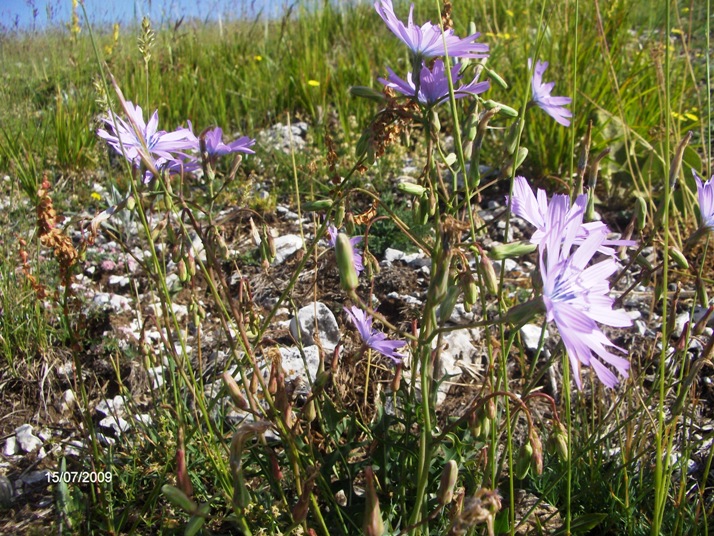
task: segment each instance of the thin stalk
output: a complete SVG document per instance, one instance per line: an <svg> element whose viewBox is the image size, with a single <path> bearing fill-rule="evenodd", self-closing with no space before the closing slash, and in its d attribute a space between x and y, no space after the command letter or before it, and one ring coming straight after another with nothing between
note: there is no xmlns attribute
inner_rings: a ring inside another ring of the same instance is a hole
<svg viewBox="0 0 714 536"><path fill-rule="evenodd" d="M659 373L659 397L657 409L657 429L655 437L655 454L656 458L655 477L654 509L651 530L652 536L658 536L661 532L661 527L669 482L667 474L669 470L669 459L664 459L663 440L665 424L666 368L666 359L669 346L663 342L660 354ZM665 41L664 52L665 65L664 72L665 79L664 86L664 123L665 128L664 143L665 160L670 157L670 103L669 99L670 87L670 54L668 41ZM662 278L662 286L665 290L662 294L662 341L668 341L668 296L667 292L669 276L669 255L665 254L663 259ZM663 251L667 252L669 248L669 214L672 184L673 180L665 180L662 217L663 239ZM670 6L667 1L665 29L664 35L668 36L671 29Z"/></svg>

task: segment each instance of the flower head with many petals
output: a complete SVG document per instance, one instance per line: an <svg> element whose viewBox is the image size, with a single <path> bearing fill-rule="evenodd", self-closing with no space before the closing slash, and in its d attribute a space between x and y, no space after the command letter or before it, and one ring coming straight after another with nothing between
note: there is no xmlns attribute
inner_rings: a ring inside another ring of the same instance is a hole
<svg viewBox="0 0 714 536"><path fill-rule="evenodd" d="M196 148L198 141L190 128L180 128L172 132L158 131L158 111L154 112L147 124L144 120L142 108L126 100L124 109L129 116L128 122L115 115L103 120L111 132L100 128L97 133L103 139L119 153L136 166L142 158L149 159L153 156L158 159L162 158L167 161L176 159L173 153Z"/></svg>
<svg viewBox="0 0 714 536"><path fill-rule="evenodd" d="M564 126L570 126L570 117L572 117L572 112L564 107L572 102L572 98L561 96L550 96L555 84L551 82L544 84L542 80L543 75L548 66L548 62L544 62L538 61L535 66L532 79L532 99L535 104L543 110L560 124ZM528 64L529 71L532 66L532 61L529 57Z"/></svg>
<svg viewBox="0 0 714 536"><path fill-rule="evenodd" d="M250 147L255 144L255 140L245 136L239 138L227 144L223 142L223 131L219 126L205 132L202 137L205 143L205 149L209 159L214 159L236 152L241 152L249 154L256 154Z"/></svg>
<svg viewBox="0 0 714 536"><path fill-rule="evenodd" d="M614 257L608 257L598 263L588 266L593 257L604 244L607 234L607 228L602 228L590 233L580 245L572 252L586 207L585 200L580 198L571 209L567 196L555 196L548 206L546 217L546 232L539 247L541 276L543 281L543 299L546 309L546 320L555 322L567 352L578 388L582 387L580 372L582 365L591 367L604 385L611 388L617 384L618 378L607 365L612 366L623 378L628 376L629 361L613 353L608 349L614 349L626 355L627 351L614 345L601 330L598 323L616 327L627 327L633 323L624 310L612 310L613 300L608 296L610 288L608 278L620 267Z"/></svg>
<svg viewBox="0 0 714 536"><path fill-rule="evenodd" d="M384 85L410 97L415 97L421 103L430 106L449 98L449 87L444 64L441 59L437 59L431 70L423 64L420 73L420 82L418 90L414 84L412 72L408 73L406 81L397 76L391 69L387 68L389 75L388 79L378 79ZM490 85L488 81L478 83L476 77L472 82L454 89L454 94L457 99L482 93L489 89ZM462 76L459 71L461 67L458 63L451 68L451 77L454 85L461 80Z"/></svg>
<svg viewBox="0 0 714 536"><path fill-rule="evenodd" d="M526 179L520 175L514 179L513 194L508 201L510 203L513 214L524 219L536 227L536 228L529 242L540 245L549 229L547 216L549 207L545 191L539 188L535 196ZM590 234L603 231L608 232L606 224L599 222L582 223L582 215L578 214L582 205L587 204L587 195L583 194L577 198L575 203L563 216L565 223L578 219L579 221L574 240L574 244L580 244L585 241ZM636 245L636 241L624 240L605 239L599 247L599 252L608 255L612 255L616 252L609 246L629 246ZM562 195L554 195L551 202L565 203L569 205L568 196Z"/></svg>
<svg viewBox="0 0 714 536"><path fill-rule="evenodd" d="M452 29L445 29L442 36L442 32L439 26L428 22L419 27L413 23L413 14L414 4L411 5L407 25L396 17L391 0L378 0L374 5L377 12L394 34L403 41L415 56L421 59L427 59L446 54L451 57L480 58L487 57L489 48L487 44L474 42L481 34L475 33L463 39L458 37Z"/></svg>
<svg viewBox="0 0 714 536"><path fill-rule="evenodd" d="M396 352L396 350L406 345L406 341L401 341L389 340L384 333L377 331L372 328L372 318L368 316L363 310L353 305L350 309L344 308L350 319L357 329L364 343L370 348L388 357L398 364L402 362L405 356Z"/></svg>

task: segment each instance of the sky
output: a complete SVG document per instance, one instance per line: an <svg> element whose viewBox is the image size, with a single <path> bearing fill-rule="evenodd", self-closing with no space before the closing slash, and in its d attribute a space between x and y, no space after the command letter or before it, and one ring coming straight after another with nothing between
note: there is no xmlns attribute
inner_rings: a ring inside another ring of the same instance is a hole
<svg viewBox="0 0 714 536"><path fill-rule="evenodd" d="M225 20L232 18L255 17L262 9L264 15L273 17L280 16L293 0L83 0L91 24L111 24L118 22L125 24L140 21L145 15L149 16L155 25L165 22L175 22L182 17L215 20L221 17ZM64 25L70 21L72 0L0 0L0 30L20 30L24 31L39 30L51 26Z"/></svg>

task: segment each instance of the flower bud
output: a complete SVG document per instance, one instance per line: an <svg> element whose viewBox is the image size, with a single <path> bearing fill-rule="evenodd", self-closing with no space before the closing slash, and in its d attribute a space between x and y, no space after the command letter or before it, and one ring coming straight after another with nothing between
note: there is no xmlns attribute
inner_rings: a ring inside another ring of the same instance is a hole
<svg viewBox="0 0 714 536"><path fill-rule="evenodd" d="M530 443L525 443L520 448L517 455L515 470L515 475L517 479L521 480L527 477L531 465L533 454L533 449Z"/></svg>
<svg viewBox="0 0 714 536"><path fill-rule="evenodd" d="M689 264L686 258L680 250L673 246L669 246L669 254L671 258L678 267L684 270L689 270Z"/></svg>
<svg viewBox="0 0 714 536"><path fill-rule="evenodd" d="M513 108L502 103L491 100L484 101L484 105L488 110L498 108L500 112L507 116L517 118L519 114L517 110Z"/></svg>
<svg viewBox="0 0 714 536"><path fill-rule="evenodd" d="M638 231L642 231L646 225L647 213L647 205L645 199L638 195L635 199L636 204L635 209L635 217Z"/></svg>
<svg viewBox="0 0 714 536"><path fill-rule="evenodd" d="M497 73L491 69L484 66L486 72L489 77L505 90L508 90L508 85L502 77Z"/></svg>
<svg viewBox="0 0 714 536"><path fill-rule="evenodd" d="M179 279L182 283L188 281L189 277L186 264L184 259L183 258L179 260L177 268L178 268L178 273Z"/></svg>
<svg viewBox="0 0 714 536"><path fill-rule="evenodd" d="M354 96L364 98L381 102L386 100L385 95L381 92L369 87L363 86L351 86L348 92Z"/></svg>
<svg viewBox="0 0 714 536"><path fill-rule="evenodd" d="M359 286L358 275L354 266L354 254L352 245L348 236L343 233L338 233L336 241L336 255L342 288L349 292L354 290Z"/></svg>
<svg viewBox="0 0 714 536"><path fill-rule="evenodd" d="M136 201L134 197L135 196L129 196L126 202L126 206L129 211L133 211L136 205Z"/></svg>
<svg viewBox="0 0 714 536"><path fill-rule="evenodd" d="M189 252L187 256L187 262L188 272L191 277L195 276L196 274L196 264L195 257Z"/></svg>
<svg viewBox="0 0 714 536"><path fill-rule="evenodd" d="M554 425L551 438L552 437L555 449L559 457L563 462L567 462L569 458L569 443L567 431L563 424L557 421Z"/></svg>
<svg viewBox="0 0 714 536"><path fill-rule="evenodd" d="M461 275L460 281L464 295L464 300L465 304L470 306L476 303L478 299L479 293L479 288L471 274L467 272Z"/></svg>
<svg viewBox="0 0 714 536"><path fill-rule="evenodd" d="M517 305L509 309L506 313L504 321L511 324L515 327L519 328L537 315L546 312L545 304L543 301L542 297L538 297L521 304Z"/></svg>
<svg viewBox="0 0 714 536"><path fill-rule="evenodd" d="M333 203L333 199L320 199L322 200L317 200L304 203L301 207L306 211L319 211L326 210L332 207Z"/></svg>
<svg viewBox="0 0 714 536"><path fill-rule="evenodd" d="M366 492L366 498L365 513L363 527L364 536L383 536L384 532L384 526L381 514L379 502L374 483L374 474L372 468L369 466L365 468Z"/></svg>
<svg viewBox="0 0 714 536"><path fill-rule="evenodd" d="M446 463L443 469L437 494L437 500L440 506L444 506L450 503L453 499L455 486L458 476L458 467L456 461L451 460Z"/></svg>
<svg viewBox="0 0 714 536"><path fill-rule="evenodd" d="M706 285L702 278L697 277L696 283L697 289L697 297L699 301L700 306L704 308L709 306L709 300Z"/></svg>
<svg viewBox="0 0 714 536"><path fill-rule="evenodd" d="M537 245L526 241L519 241L506 244L502 244L494 247L488 253L489 258L496 260L502 260L508 258L519 257L530 253L536 250Z"/></svg>
<svg viewBox="0 0 714 536"><path fill-rule="evenodd" d="M448 321L453 312L459 296L461 292L461 288L458 285L450 284L445 297L440 304L438 312L438 317L440 322Z"/></svg>
<svg viewBox="0 0 714 536"><path fill-rule="evenodd" d="M335 213L335 227L339 229L341 227L344 220L346 211L345 212L345 207L343 203L340 203Z"/></svg>
<svg viewBox="0 0 714 536"><path fill-rule="evenodd" d="M184 536L196 536L204 524L210 512L210 504L206 503L202 503L198 508L197 512L191 517L184 530Z"/></svg>
<svg viewBox="0 0 714 536"><path fill-rule="evenodd" d="M185 493L178 488L168 484L162 486L161 490L163 494L172 504L190 514L193 514L198 511L198 507L196 503L190 499Z"/></svg>
<svg viewBox="0 0 714 536"><path fill-rule="evenodd" d="M223 380L227 391L230 397L233 402L238 408L243 410L247 408L248 404L241 391L238 385L232 375L226 370L223 374Z"/></svg>
<svg viewBox="0 0 714 536"><path fill-rule="evenodd" d="M499 281L492 263L483 250L480 253L480 259L478 267L486 288L492 295L498 295Z"/></svg>
<svg viewBox="0 0 714 536"><path fill-rule="evenodd" d="M541 475L543 471L543 450L541 441L535 429L532 429L530 436L530 444L532 448L532 464L537 475Z"/></svg>
<svg viewBox="0 0 714 536"><path fill-rule="evenodd" d="M433 136L437 136L441 129L441 124L436 108L432 109L430 122L431 128L431 132Z"/></svg>
<svg viewBox="0 0 714 536"><path fill-rule="evenodd" d="M428 190L422 186L411 182L403 181L397 185L397 189L405 193L419 197L424 197Z"/></svg>

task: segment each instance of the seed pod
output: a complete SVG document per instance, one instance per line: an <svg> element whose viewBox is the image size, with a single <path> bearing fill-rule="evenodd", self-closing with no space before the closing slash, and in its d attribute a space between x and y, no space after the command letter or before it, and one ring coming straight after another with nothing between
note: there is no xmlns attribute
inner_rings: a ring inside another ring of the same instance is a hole
<svg viewBox="0 0 714 536"><path fill-rule="evenodd" d="M567 431L563 424L558 422L554 424L552 435L554 442L554 446L559 457L563 462L567 462L569 457L569 443Z"/></svg>
<svg viewBox="0 0 714 536"><path fill-rule="evenodd" d="M491 100L484 101L484 105L488 110L498 108L499 112L503 112L505 116L506 115L510 117L518 117L519 114L518 111L513 108L502 103Z"/></svg>
<svg viewBox="0 0 714 536"><path fill-rule="evenodd" d="M346 211L345 212L345 207L343 203L340 203L340 204L337 208L335 215L335 227L339 229L341 227L344 220Z"/></svg>
<svg viewBox="0 0 714 536"><path fill-rule="evenodd" d="M381 102L387 100L384 94L372 88L364 86L352 86L348 89L351 95L359 97L377 101Z"/></svg>
<svg viewBox="0 0 714 536"><path fill-rule="evenodd" d="M437 494L437 500L440 506L444 506L448 504L453 500L454 490L458 476L458 467L456 461L451 460L446 463L443 469Z"/></svg>
<svg viewBox="0 0 714 536"><path fill-rule="evenodd" d="M479 271L483 279L487 290L494 296L498 294L499 285L499 281L492 263L484 251L481 251L480 255L479 266L478 264Z"/></svg>
<svg viewBox="0 0 714 536"><path fill-rule="evenodd" d="M461 292L460 286L450 284L445 297L439 307L438 315L440 322L448 321L453 312L459 296Z"/></svg>

